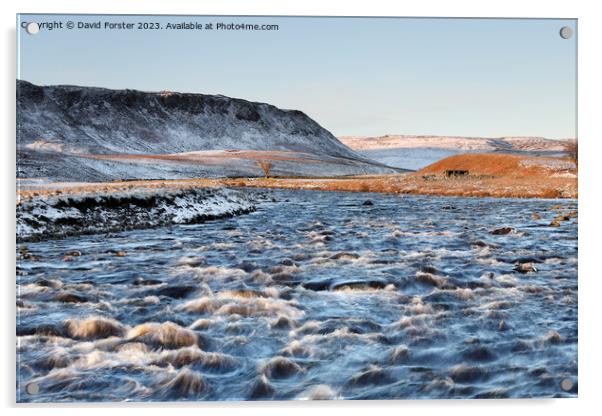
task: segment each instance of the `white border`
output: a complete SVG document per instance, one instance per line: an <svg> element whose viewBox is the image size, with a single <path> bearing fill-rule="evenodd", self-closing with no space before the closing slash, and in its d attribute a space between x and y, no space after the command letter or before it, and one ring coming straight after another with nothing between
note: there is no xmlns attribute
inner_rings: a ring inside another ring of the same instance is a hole
<svg viewBox="0 0 602 416"><path fill-rule="evenodd" d="M602 407L600 388L601 309L602 276L599 272L599 240L602 233L599 216L601 212L598 178L602 178L600 160L601 123L600 110L600 76L602 72L600 48L602 22L594 1L544 1L508 0L495 2L460 0L451 1L387 2L382 0L354 1L305 0L301 1L225 1L147 0L143 2L132 0L113 1L91 0L78 2L66 0L23 0L0 2L3 34L2 75L3 96L0 101L2 109L2 187L4 198L2 209L2 291L3 327L1 392L3 406L10 407L9 413L43 413L47 415L79 415L82 410L76 406L15 406L14 300L15 296L14 274L15 122L15 13L101 13L274 15L419 16L461 17L547 17L579 19L579 122L580 149L579 306L579 399L551 400L404 401L325 403L321 402L231 403L188 403L137 405L87 405L85 411L89 415L120 414L143 411L150 416L171 412L201 412L207 414L239 414L243 412L262 414L317 415L340 411L348 415L363 415L374 408L381 414L487 415L487 416L529 413L552 415L573 415L599 412Z"/></svg>

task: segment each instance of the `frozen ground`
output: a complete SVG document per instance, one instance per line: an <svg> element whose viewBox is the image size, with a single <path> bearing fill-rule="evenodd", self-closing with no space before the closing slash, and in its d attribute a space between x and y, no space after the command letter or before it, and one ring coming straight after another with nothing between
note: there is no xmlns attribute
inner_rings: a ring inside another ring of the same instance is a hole
<svg viewBox="0 0 602 416"><path fill-rule="evenodd" d="M217 189L190 189L178 191L166 191L158 188L152 192L118 192L31 198L23 201L17 205L16 221L17 241L24 241L62 237L73 235L114 232L130 229L150 228L178 224L192 224L254 211L255 207L254 202L247 192L215 188Z"/></svg>

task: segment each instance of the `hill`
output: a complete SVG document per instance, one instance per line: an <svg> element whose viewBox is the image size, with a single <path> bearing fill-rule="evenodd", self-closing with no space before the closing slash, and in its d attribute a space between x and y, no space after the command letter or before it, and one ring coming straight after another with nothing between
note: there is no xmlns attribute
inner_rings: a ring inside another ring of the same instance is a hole
<svg viewBox="0 0 602 416"><path fill-rule="evenodd" d="M341 136L338 140L355 150L398 149L425 148L464 151L495 152L493 151L508 152L563 152L565 145L572 139L555 140L539 137L501 137L497 138L479 137L443 136L386 135L377 137L361 136Z"/></svg>
<svg viewBox="0 0 602 416"><path fill-rule="evenodd" d="M559 157L564 156L566 147L573 139L555 140L548 139L541 137L502 137L496 138L478 137L442 136L433 136L387 135L378 137L356 136L339 137L342 143L364 156L390 166L401 167L409 169L418 170L428 165L451 155L467 153L508 153L533 156L550 156Z"/></svg>
<svg viewBox="0 0 602 416"><path fill-rule="evenodd" d="M302 175L340 175L394 172L395 170L357 154L339 141L329 132L301 111L280 109L272 105L215 95L163 92L149 92L73 86L39 86L19 80L17 84L17 145L18 177L73 181L99 181L117 179L181 178L203 176L215 177L262 174L255 165L256 160L230 153L236 151L286 152L287 160L274 159L273 174ZM215 152L202 157L176 156L190 152ZM272 161L272 155L268 153L264 157Z"/></svg>
<svg viewBox="0 0 602 416"><path fill-rule="evenodd" d="M432 164L418 171L419 174L440 174L446 171L467 171L469 175L501 177L512 177L516 178L542 176L561 177L576 177L576 164L565 158L542 157L507 154L462 154L448 157Z"/></svg>

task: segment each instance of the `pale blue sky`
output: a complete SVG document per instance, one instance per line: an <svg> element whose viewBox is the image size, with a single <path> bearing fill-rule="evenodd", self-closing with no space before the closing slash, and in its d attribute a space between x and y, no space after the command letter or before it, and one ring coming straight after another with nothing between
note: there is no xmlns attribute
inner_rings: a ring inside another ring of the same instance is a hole
<svg viewBox="0 0 602 416"><path fill-rule="evenodd" d="M21 15L21 21L106 21L121 22L207 22L279 24L279 31L194 31L44 30L32 37L19 28L17 32L19 47L19 78L41 85L64 84L159 91L164 90L217 94L270 103L282 108L302 110L336 135L426 134L480 136L528 135L561 138L576 137L576 35L566 41L559 36L561 26L570 26L576 33L576 20L496 19L229 17L197 17Z"/></svg>

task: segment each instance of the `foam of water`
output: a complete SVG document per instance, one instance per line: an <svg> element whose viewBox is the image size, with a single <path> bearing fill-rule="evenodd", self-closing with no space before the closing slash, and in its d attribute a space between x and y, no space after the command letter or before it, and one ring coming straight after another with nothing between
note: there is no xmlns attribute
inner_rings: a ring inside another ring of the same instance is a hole
<svg viewBox="0 0 602 416"><path fill-rule="evenodd" d="M18 320L17 373L19 402L48 401L327 399L570 397L577 395L577 225L575 217L555 228L547 225L559 210L576 210L575 201L468 199L294 191L275 191L271 194L280 202L260 205L255 213L206 223L27 243L17 249ZM489 232L504 225L517 231L508 235L494 235ZM560 388L560 380L569 377L575 385L568 393ZM537 271L518 272L516 266L529 261ZM34 381L40 388L38 395L27 394L25 387ZM530 219L533 212L540 213L540 221ZM76 249L81 255L64 257ZM368 197L375 205L362 205Z"/></svg>

